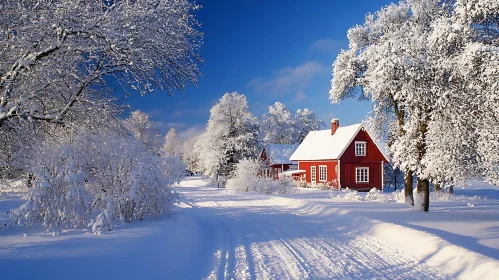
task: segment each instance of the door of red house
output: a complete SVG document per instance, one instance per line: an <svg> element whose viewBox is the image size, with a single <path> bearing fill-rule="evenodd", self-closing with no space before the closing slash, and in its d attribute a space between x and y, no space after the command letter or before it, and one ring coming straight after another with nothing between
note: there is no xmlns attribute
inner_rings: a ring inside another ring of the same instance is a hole
<svg viewBox="0 0 499 280"><path fill-rule="evenodd" d="M312 185L316 185L316 166L311 166L311 183Z"/></svg>

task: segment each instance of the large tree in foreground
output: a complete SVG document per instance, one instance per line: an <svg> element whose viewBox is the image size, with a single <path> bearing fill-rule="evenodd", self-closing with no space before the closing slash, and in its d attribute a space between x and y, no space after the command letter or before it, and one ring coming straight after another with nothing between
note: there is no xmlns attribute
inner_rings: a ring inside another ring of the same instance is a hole
<svg viewBox="0 0 499 280"><path fill-rule="evenodd" d="M258 143L259 127L257 118L250 112L245 95L235 92L231 93L227 93L214 105L210 111L210 116L206 130L198 139L197 144L199 151L198 153L201 164L201 168L206 175L213 177L219 174L223 173L230 176L236 165L242 159L255 156L259 148Z"/></svg>
<svg viewBox="0 0 499 280"><path fill-rule="evenodd" d="M394 165L401 167L406 173L406 200L411 201L412 187L410 183L413 172L418 175L418 190L423 196L421 207L427 212L429 205L429 184L445 182L458 183L477 176L481 173L492 179L497 172L497 142L492 135L497 135L498 67L497 63L498 43L498 4L487 0L459 1L454 6L450 1L428 0L411 0L389 5L373 15L367 15L365 24L349 30L350 49L341 53L335 61L330 96L334 102L359 94L361 98L371 99L374 106L369 121L379 137L388 137L388 147L393 154Z"/></svg>
<svg viewBox="0 0 499 280"><path fill-rule="evenodd" d="M11 119L35 120L61 123L84 114L89 114L106 106L108 100L102 98L109 80L117 81L126 90L131 88L143 94L158 89L167 91L180 90L190 84L196 84L199 73L197 65L201 60L198 52L201 44L202 34L197 30L198 24L192 13L198 7L188 1L150 0L121 1L83 0L13 0L0 2L0 89L0 126Z"/></svg>

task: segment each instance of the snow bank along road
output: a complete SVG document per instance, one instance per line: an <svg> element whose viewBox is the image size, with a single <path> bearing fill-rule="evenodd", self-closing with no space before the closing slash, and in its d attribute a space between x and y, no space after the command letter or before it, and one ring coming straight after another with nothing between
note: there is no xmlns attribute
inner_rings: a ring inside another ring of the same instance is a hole
<svg viewBox="0 0 499 280"><path fill-rule="evenodd" d="M13 228L0 233L0 279L238 279L450 279L459 277L465 279L499 279L499 263L495 249L481 245L482 254L470 246L455 246L440 236L393 222L396 213L410 207L395 203L340 201L327 199L328 193L323 191L303 190L299 195L275 196L253 193L244 193L210 187L201 178L191 177L183 181L178 189L181 201L172 216L124 225L116 225L115 231L98 235L78 230L51 235L34 228L25 236L22 228ZM3 200L0 196L0 220L6 217L4 213L23 201ZM405 214L426 215L409 209ZM376 220L382 214L385 221ZM495 223L490 228L499 228Z"/></svg>
<svg viewBox="0 0 499 280"><path fill-rule="evenodd" d="M298 201L294 204L292 199L251 193L245 194L228 190L200 187L198 180L184 181L180 190L185 202L180 205L180 211L199 226L200 234L208 252L216 252L199 259L200 277L211 279L382 279L446 279L451 278L441 270L430 267L409 254L364 233L358 232L355 227L350 227L356 223L345 219L354 219L343 215L317 215Z"/></svg>

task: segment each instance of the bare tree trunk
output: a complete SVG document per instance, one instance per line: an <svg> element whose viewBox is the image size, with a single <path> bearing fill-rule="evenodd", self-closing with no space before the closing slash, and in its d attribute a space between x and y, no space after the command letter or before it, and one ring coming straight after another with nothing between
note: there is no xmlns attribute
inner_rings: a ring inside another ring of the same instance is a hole
<svg viewBox="0 0 499 280"><path fill-rule="evenodd" d="M32 173L28 173L28 180L27 184L28 188L34 187L33 186L33 181L35 178L34 179L34 174Z"/></svg>
<svg viewBox="0 0 499 280"><path fill-rule="evenodd" d="M442 183L437 182L435 183L434 184L434 188L435 192L440 192L441 190L441 186L444 184Z"/></svg>
<svg viewBox="0 0 499 280"><path fill-rule="evenodd" d="M422 194L423 192L423 202L421 206L421 210L428 212L429 210L429 180L427 179L422 179L418 178L417 181L417 192L419 196L421 192Z"/></svg>
<svg viewBox="0 0 499 280"><path fill-rule="evenodd" d="M407 171L405 175L405 185L404 189L405 195L405 203L414 206L413 187L413 171Z"/></svg>
<svg viewBox="0 0 499 280"><path fill-rule="evenodd" d="M449 194L452 194L453 196L454 192L454 188L453 190L454 186L453 185L449 187Z"/></svg>
<svg viewBox="0 0 499 280"><path fill-rule="evenodd" d="M393 175L394 181L394 191L398 190L397 189L397 169L394 169L394 177Z"/></svg>

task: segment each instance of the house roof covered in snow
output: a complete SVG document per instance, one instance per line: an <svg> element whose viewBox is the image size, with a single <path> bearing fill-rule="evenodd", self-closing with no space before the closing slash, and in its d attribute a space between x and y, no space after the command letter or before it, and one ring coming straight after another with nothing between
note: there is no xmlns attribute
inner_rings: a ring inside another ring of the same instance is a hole
<svg viewBox="0 0 499 280"><path fill-rule="evenodd" d="M265 150L267 154L267 158L269 159L271 164L293 164L293 163L290 159L291 156L297 148L299 144L268 144L266 145L265 146Z"/></svg>
<svg viewBox="0 0 499 280"><path fill-rule="evenodd" d="M355 124L349 126L339 127L333 135L331 135L331 129L312 131L308 134L301 144L291 156L290 160L294 161L305 160L321 160L338 159L343 153L362 127L362 124Z"/></svg>

